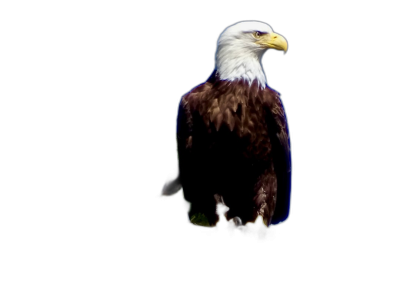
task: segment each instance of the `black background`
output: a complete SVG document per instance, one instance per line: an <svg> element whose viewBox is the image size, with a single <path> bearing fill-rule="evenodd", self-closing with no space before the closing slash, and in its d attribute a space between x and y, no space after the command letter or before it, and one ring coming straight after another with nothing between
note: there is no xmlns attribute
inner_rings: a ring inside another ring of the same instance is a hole
<svg viewBox="0 0 400 300"><path fill-rule="evenodd" d="M103 8L91 8L82 15L84 24L71 47L71 62L75 69L71 81L76 91L74 95L77 119L74 153L74 179L72 184L79 222L77 237L90 258L99 256L122 263L142 260L153 267L162 268L180 266L189 270L194 267L193 261L209 262L204 268L215 268L217 261L226 259L230 265L259 265L261 261L279 261L278 268L295 263L317 265L321 262L333 265L343 257L354 254L352 246L358 243L361 224L359 206L362 201L354 179L360 175L357 142L357 99L347 102L353 95L346 92L352 69L345 65L344 50L333 43L346 25L327 18L326 12L333 8L324 7L273 5L269 3L247 3L240 6L226 5L218 9L211 4L199 3L190 7L172 6ZM243 20L255 20L268 23L277 32L286 37L290 47L287 53L268 51L262 60L269 85L281 93L288 116L292 140L293 162L293 190L291 215L287 222L274 228L275 238L262 244L211 237L185 229L178 219L180 214L169 216L164 211L173 212L173 205L163 203L157 198L164 180L174 175L176 161L174 136L176 108L181 96L193 87L206 79L213 69L216 42L221 32L228 26ZM339 11L343 21L348 17L345 11Z"/></svg>

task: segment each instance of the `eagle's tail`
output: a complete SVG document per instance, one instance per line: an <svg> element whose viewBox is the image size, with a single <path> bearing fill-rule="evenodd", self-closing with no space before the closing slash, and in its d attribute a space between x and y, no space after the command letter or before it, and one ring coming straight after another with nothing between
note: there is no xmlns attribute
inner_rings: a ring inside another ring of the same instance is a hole
<svg viewBox="0 0 400 300"><path fill-rule="evenodd" d="M165 181L161 189L160 196L163 197L171 197L175 196L182 191L182 187L179 175L176 175L174 178L165 180Z"/></svg>

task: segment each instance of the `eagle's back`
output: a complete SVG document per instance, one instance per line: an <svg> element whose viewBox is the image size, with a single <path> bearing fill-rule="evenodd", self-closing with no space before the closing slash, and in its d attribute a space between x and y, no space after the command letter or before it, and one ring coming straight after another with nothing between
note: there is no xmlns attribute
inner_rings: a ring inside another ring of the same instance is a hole
<svg viewBox="0 0 400 300"><path fill-rule="evenodd" d="M274 168L282 157L277 145L273 154L274 145L279 144L279 131L285 135L289 146L289 141L285 117L278 93L268 87L260 88L256 80L250 85L245 80L231 81L219 80L215 73L206 82L198 86L182 97L178 119L178 149L180 165L181 180L185 193L185 181L190 187L190 180L202 181L204 188L209 189L211 193L223 194L235 191L238 186L250 188L266 169Z"/></svg>

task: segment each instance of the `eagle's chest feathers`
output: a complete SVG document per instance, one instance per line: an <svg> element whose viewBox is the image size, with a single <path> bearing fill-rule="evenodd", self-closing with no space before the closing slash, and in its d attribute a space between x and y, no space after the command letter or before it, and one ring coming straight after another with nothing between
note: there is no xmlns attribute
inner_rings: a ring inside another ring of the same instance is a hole
<svg viewBox="0 0 400 300"><path fill-rule="evenodd" d="M266 114L267 108L276 96L276 92L268 88L261 89L258 82L254 80L251 85L245 80L228 81L215 78L197 87L184 97L193 119L193 143L208 147L219 145L224 148L234 148L243 151L246 149L254 153L260 152L252 150L257 147L264 152L270 152L270 144L268 136L268 127L266 121L267 116ZM197 139L198 143L194 143Z"/></svg>

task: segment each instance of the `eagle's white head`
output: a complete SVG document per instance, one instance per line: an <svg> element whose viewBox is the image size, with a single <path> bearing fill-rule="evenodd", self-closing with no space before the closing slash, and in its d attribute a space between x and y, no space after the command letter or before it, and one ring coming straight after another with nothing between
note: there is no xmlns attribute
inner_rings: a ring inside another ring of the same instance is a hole
<svg viewBox="0 0 400 300"><path fill-rule="evenodd" d="M272 28L268 24L257 21L243 21L232 25L223 31L218 40L216 55L216 69L219 75L220 79L232 81L238 79L244 79L250 83L257 80L263 89L266 85L266 78L261 63L261 59L266 50L270 48L286 51L288 46L285 38L273 32Z"/></svg>

